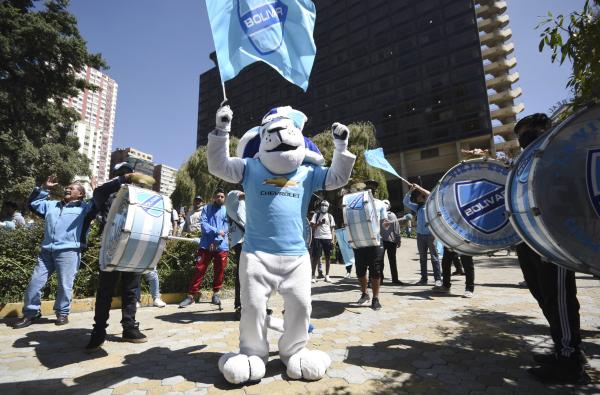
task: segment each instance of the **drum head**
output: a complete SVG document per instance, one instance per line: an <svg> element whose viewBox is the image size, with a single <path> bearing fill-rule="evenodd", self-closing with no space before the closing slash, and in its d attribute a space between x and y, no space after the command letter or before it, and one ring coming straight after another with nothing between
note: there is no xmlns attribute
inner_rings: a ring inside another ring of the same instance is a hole
<svg viewBox="0 0 600 395"><path fill-rule="evenodd" d="M583 111L553 130L542 146L533 164L532 185L532 199L537 208L537 215L541 216L544 225L551 237L567 255L575 259L577 263L596 273L600 273L600 105L596 105Z"/></svg>
<svg viewBox="0 0 600 395"><path fill-rule="evenodd" d="M521 240L510 223L505 208L505 184L509 170L508 166L499 161L488 159L475 159L462 162L455 166L442 177L435 193L431 195L429 199L435 199L435 205L439 213L441 220L437 226L431 219L431 210L428 210L429 225L433 234L448 247L469 255L486 253L492 251L509 247L517 243ZM462 248L458 245L448 245L444 240L448 238L443 235L450 231L455 238L462 239L466 245Z"/></svg>

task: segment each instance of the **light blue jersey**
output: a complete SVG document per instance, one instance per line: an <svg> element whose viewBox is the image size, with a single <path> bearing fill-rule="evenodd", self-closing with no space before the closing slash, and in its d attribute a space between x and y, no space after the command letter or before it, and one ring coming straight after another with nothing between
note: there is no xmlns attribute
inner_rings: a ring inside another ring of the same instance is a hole
<svg viewBox="0 0 600 395"><path fill-rule="evenodd" d="M243 251L252 253L259 251L273 254L293 256L306 254L307 250L304 238L307 224L306 219L309 203L313 192L323 190L328 168L305 164L301 165L296 171L283 175L276 175L268 171L258 159L245 159L245 167L242 183L246 196L246 206L253 208L246 213L246 229L244 240Z"/></svg>

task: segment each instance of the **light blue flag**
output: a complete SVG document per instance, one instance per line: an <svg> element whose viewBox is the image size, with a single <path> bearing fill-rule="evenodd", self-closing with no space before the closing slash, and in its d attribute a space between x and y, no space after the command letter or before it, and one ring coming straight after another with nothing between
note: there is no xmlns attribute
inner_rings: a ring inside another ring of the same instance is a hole
<svg viewBox="0 0 600 395"><path fill-rule="evenodd" d="M366 160L369 165L383 170L388 172L398 177L398 178L402 178L385 158L383 148L379 148L371 150L365 150L364 155Z"/></svg>
<svg viewBox="0 0 600 395"><path fill-rule="evenodd" d="M232 79L246 66L257 61L263 61L275 69L287 80L299 86L306 91L316 52L313 33L316 16L316 10L312 1L306 0L206 0L207 9L217 55L220 74L222 82Z"/></svg>
<svg viewBox="0 0 600 395"><path fill-rule="evenodd" d="M352 247L348 244L347 228L340 228L335 230L337 242L340 248L341 253L346 267L354 265L354 253Z"/></svg>

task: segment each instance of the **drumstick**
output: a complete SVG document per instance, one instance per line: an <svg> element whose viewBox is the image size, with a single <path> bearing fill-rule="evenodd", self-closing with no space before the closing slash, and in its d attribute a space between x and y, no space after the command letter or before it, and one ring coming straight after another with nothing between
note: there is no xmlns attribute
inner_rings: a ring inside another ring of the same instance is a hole
<svg viewBox="0 0 600 395"><path fill-rule="evenodd" d="M170 240L184 241L198 243L196 244L200 244L200 239L198 238L187 238L175 236L167 236L167 239Z"/></svg>

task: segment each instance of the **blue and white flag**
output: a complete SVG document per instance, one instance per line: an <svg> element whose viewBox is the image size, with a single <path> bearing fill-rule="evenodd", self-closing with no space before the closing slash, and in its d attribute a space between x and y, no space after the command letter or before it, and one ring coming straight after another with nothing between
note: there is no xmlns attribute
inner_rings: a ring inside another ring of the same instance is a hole
<svg viewBox="0 0 600 395"><path fill-rule="evenodd" d="M206 0L207 9L217 55L220 74L222 82L232 79L246 66L257 61L263 61L275 69L287 80L299 86L306 91L316 52L313 33L316 16L315 6L311 0Z"/></svg>
<svg viewBox="0 0 600 395"><path fill-rule="evenodd" d="M402 178L385 158L383 148L379 148L371 150L365 150L364 154L366 161L369 165L383 170L388 172L398 177L398 178Z"/></svg>

